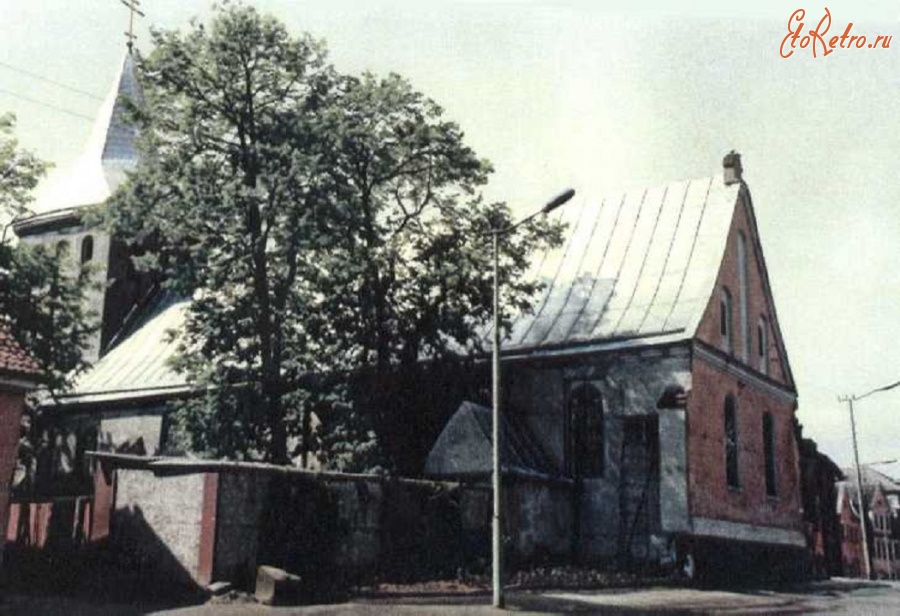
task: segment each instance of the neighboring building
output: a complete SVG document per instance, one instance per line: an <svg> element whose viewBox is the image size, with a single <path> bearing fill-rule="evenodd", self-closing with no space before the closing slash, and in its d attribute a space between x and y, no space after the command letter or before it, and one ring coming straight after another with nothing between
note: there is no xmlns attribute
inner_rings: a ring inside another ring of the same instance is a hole
<svg viewBox="0 0 900 616"><path fill-rule="evenodd" d="M801 490L806 539L810 558L810 571L813 576L822 578L843 575L841 520L837 510L838 494L836 482L845 479L842 471L828 456L818 451L815 441L802 438L802 427L797 426L797 435L800 451L800 464Z"/></svg>
<svg viewBox="0 0 900 616"><path fill-rule="evenodd" d="M154 302L153 281L135 272L125 248L93 221L96 208L101 207L138 161L135 143L136 131L126 120L126 98L140 103L142 96L136 77L136 59L130 51L125 54L112 88L103 103L82 154L71 167L57 169L39 186L31 216L14 220L13 227L20 241L29 244L44 244L68 255L71 272L88 266L96 286L87 293L87 306L101 325L84 353L88 361L96 362L121 340L123 334L146 320L145 306ZM123 418L134 410L117 406L112 415L102 415L97 409L63 408L48 398L41 409L41 422L36 428L39 439L34 473L30 480L14 488L7 537L23 545L38 546L76 542L89 533L93 487L90 464L84 453L108 442L109 435L122 436L122 442L139 440L141 433L122 435ZM136 426L141 429L146 421L137 421ZM137 354L143 358L149 348Z"/></svg>
<svg viewBox="0 0 900 616"><path fill-rule="evenodd" d="M900 580L900 482L869 467L862 466L861 471L863 488L862 493L866 506L869 551L872 565L871 574L873 578ZM863 577L865 573L857 484L855 469L845 469L846 480L837 483L838 498L837 509L841 521L842 539L841 550L844 574L851 577Z"/></svg>
<svg viewBox="0 0 900 616"><path fill-rule="evenodd" d="M0 322L0 529L6 528L8 511L10 483L16 467L19 441L21 433L21 418L25 403L25 393L36 388L41 376L41 372L38 365L21 346L17 344L7 329ZM0 563L2 563L4 537L0 534Z"/></svg>
<svg viewBox="0 0 900 616"><path fill-rule="evenodd" d="M569 541L541 546L543 550L583 560L670 562L675 555L688 571L766 571L777 574L783 568L801 569L805 556L798 454L794 431L797 395L779 326L749 189L743 181L740 157L734 152L725 157L723 174L599 199L583 198L561 210L570 230L565 247L537 258L549 287L531 315L517 320L503 347L505 407L549 455L556 475L571 479L572 518Z"/></svg>

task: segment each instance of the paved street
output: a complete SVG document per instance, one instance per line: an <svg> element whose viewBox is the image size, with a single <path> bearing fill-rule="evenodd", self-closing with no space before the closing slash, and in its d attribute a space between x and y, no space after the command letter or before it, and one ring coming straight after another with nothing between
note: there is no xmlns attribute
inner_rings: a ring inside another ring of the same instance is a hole
<svg viewBox="0 0 900 616"><path fill-rule="evenodd" d="M730 591L681 588L654 588L575 592L508 592L508 611L520 615L569 613L592 614L854 614L862 615L900 614L900 582L863 582L856 580L837 579L812 584L790 591ZM428 615L484 615L505 613L489 607L490 597L480 593L475 595L441 595L374 598L330 605L272 608L254 604L214 604L164 609L138 605L97 605L81 600L42 597L8 596L0 607L0 613L12 616L35 616L42 614L66 616L149 615L184 616L242 615L301 616L351 614L363 616L371 614Z"/></svg>

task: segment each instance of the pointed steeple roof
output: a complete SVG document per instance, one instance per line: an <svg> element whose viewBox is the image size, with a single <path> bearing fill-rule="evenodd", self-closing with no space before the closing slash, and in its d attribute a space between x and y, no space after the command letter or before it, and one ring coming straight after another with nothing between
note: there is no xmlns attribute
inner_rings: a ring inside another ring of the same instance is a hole
<svg viewBox="0 0 900 616"><path fill-rule="evenodd" d="M126 99L139 104L144 100L136 74L136 58L132 52L126 50L119 74L98 112L92 131L79 158L70 166L51 173L38 189L33 211L39 215L65 209L71 209L104 202L124 179L126 171L135 168L139 156L135 146L136 128L127 123L126 112Z"/></svg>

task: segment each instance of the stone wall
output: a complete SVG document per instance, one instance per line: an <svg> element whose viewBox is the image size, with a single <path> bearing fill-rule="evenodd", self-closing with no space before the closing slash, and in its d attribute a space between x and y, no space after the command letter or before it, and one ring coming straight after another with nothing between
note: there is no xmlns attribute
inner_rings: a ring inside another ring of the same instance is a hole
<svg viewBox="0 0 900 616"><path fill-rule="evenodd" d="M602 560L615 558L664 559L668 548L662 537L663 532L685 531L688 525L684 411L677 410L657 411L657 402L668 386L679 386L686 390L691 388L691 361L689 348L685 345L658 349L633 350L607 354L581 355L541 363L524 361L507 367L510 389L509 413L520 413L563 475L567 474L570 430L567 404L572 389L586 383L595 387L602 397L604 423L603 473L578 481L567 496L554 495L557 509L568 508L569 514L578 518L576 531L568 541L579 546L580 557L587 560ZM641 433L639 443L632 438L636 427Z"/></svg>

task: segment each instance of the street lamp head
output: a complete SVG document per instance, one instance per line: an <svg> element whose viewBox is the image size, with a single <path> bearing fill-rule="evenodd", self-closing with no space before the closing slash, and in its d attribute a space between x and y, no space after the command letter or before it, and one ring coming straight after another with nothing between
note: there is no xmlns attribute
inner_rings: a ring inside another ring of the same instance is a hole
<svg viewBox="0 0 900 616"><path fill-rule="evenodd" d="M569 201L575 195L575 189L569 188L544 205L541 211L543 214L547 214Z"/></svg>

